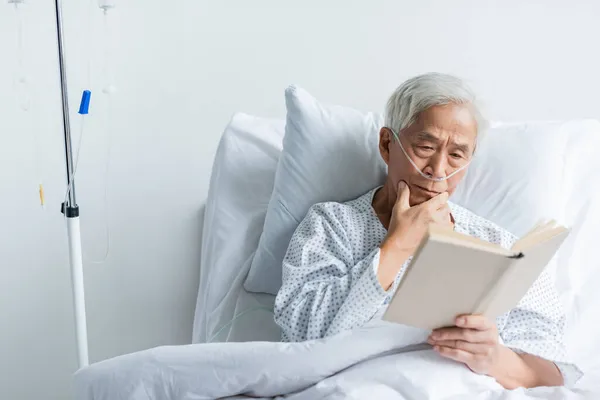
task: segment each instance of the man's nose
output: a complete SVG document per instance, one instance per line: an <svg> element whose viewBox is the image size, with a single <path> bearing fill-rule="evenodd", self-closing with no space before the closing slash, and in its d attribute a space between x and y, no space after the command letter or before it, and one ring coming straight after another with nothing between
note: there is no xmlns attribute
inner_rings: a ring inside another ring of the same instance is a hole
<svg viewBox="0 0 600 400"><path fill-rule="evenodd" d="M423 172L430 175L435 178L439 178L447 176L446 170L447 172L448 162L447 158L444 154L436 153L430 158L426 167Z"/></svg>

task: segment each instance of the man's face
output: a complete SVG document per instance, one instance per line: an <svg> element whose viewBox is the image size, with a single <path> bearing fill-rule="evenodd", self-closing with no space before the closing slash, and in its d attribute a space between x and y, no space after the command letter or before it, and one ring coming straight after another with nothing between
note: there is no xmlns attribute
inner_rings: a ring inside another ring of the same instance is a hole
<svg viewBox="0 0 600 400"><path fill-rule="evenodd" d="M407 153L423 173L436 177L446 177L470 161L475 149L477 130L477 124L467 106L449 104L442 106L434 106L421 113L415 123L401 131L398 136ZM408 160L389 129L382 128L380 135L380 148L381 154L388 167L388 177L395 189L401 179L409 185L410 191L410 206L420 204L445 191L451 195L466 173L465 169L448 179L440 182L431 181L423 177Z"/></svg>

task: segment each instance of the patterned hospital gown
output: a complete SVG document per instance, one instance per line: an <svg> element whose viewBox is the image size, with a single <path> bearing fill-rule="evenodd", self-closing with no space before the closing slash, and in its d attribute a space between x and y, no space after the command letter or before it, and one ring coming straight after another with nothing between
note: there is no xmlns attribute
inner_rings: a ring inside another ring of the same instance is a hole
<svg viewBox="0 0 600 400"><path fill-rule="evenodd" d="M331 202L318 204L312 207L293 235L283 265L283 284L275 301L275 320L282 329L282 341L302 341L327 337L365 324L385 308L411 260L406 261L399 272L391 289L386 292L379 283L376 274L379 261L380 245L387 233L372 208L372 200L377 188L357 199L343 204ZM568 362L562 340L565 318L550 276L544 271L517 307L496 320L500 338L505 345L518 352L524 352L554 361L561 370L567 386L571 386L582 375L577 367ZM454 219L456 231L510 248L516 240L515 236L494 224L453 203L448 202Z"/></svg>

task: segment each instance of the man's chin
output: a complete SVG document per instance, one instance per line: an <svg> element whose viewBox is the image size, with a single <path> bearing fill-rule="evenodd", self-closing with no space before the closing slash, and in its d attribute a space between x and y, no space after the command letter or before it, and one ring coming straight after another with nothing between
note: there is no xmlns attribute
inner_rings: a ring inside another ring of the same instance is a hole
<svg viewBox="0 0 600 400"><path fill-rule="evenodd" d="M412 192L409 201L411 207L416 206L417 206L428 201L434 197L433 195L421 194L414 194Z"/></svg>

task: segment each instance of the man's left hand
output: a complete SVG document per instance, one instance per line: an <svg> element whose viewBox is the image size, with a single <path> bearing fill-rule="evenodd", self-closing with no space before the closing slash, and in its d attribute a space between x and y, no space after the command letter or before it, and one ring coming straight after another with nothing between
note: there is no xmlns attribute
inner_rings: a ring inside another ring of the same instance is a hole
<svg viewBox="0 0 600 400"><path fill-rule="evenodd" d="M466 364L473 372L480 374L490 375L493 367L496 363L502 346L498 343L498 332L495 323L481 315L464 315L456 319L456 327L444 328L434 330L428 339L428 343L434 346L434 350L444 357Z"/></svg>

